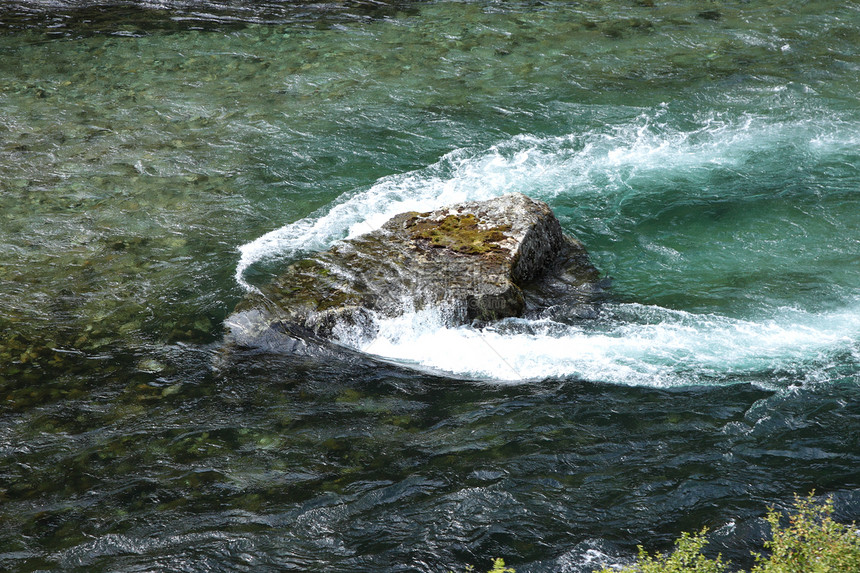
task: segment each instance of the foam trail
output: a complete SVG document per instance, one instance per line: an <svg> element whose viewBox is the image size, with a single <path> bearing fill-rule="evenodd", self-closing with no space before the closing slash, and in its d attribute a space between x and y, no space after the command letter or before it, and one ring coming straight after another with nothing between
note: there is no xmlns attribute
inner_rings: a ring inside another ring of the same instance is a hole
<svg viewBox="0 0 860 573"><path fill-rule="evenodd" d="M327 213L303 219L268 233L240 247L240 258L235 274L236 280L246 288L252 288L244 279L244 272L254 263L275 256L287 256L300 252L324 250L337 240L360 235L376 229L396 214L408 211L429 211L448 204L472 200L485 200L515 191L528 192L526 184L547 160L542 157L535 157L535 145L518 143L515 147L520 147L511 153L511 141L493 148L479 156L465 149L456 150L446 155L437 163L421 170L387 177L380 180L370 188L337 202ZM542 141L520 136L513 141Z"/></svg>
<svg viewBox="0 0 860 573"><path fill-rule="evenodd" d="M636 118L626 125L606 127L591 132L553 137L515 136L482 152L466 149L455 150L426 168L383 178L367 189L341 198L326 212L318 213L270 232L241 247L234 278L246 289L253 290L244 277L249 267L258 261L328 248L334 241L372 231L397 213L411 210L426 211L456 202L487 199L515 191L550 202L554 197L597 199L604 202L610 210L631 194L639 193L637 179L687 177L691 171L731 167L748 159L765 141L771 146L787 141L819 147L830 141L811 122L773 123L761 118L749 117L727 119L713 115L699 119L695 128L683 130L662 124L665 105Z"/></svg>
<svg viewBox="0 0 860 573"><path fill-rule="evenodd" d="M551 137L518 135L485 150L459 149L426 168L383 178L370 187L341 197L330 208L275 230L241 247L235 278L248 290L245 272L258 261L326 249L335 241L373 230L400 211L425 211L461 201L487 199L514 191L548 201L583 205L599 223L611 228L611 219L628 199L668 192L652 199L680 202L703 199L706 193L721 193L719 199L746 198L747 186L701 186L709 171L717 169L747 173L758 168L761 153L785 153L801 166L815 168L820 161L850 161L857 153L848 143L857 141L853 122L817 121L801 118L785 122L754 116L728 117L714 113L680 120L684 128L667 124L667 106L659 106L622 125L602 126L585 133ZM770 318L745 320L637 305L609 306L604 319L579 326L511 319L482 330L447 327L438 312L432 310L380 322L380 333L372 340L354 340L344 332L342 343L382 358L459 377L515 381L561 376L628 384L664 386L718 383L762 375L799 379L828 378L836 354L856 366L860 333L860 305L825 314L779 308Z"/></svg>
<svg viewBox="0 0 860 573"><path fill-rule="evenodd" d="M370 341L347 341L362 351L418 369L433 371L464 378L515 382L558 377L570 377L621 384L665 387L720 383L765 374L824 379L836 356L852 356L855 363L860 357L860 307L818 314L784 308L778 318L754 321L711 315L701 315L636 304L610 305L606 312L610 317L580 327L551 322L511 319L481 330L469 327L449 328L432 310L381 322L380 334Z"/></svg>

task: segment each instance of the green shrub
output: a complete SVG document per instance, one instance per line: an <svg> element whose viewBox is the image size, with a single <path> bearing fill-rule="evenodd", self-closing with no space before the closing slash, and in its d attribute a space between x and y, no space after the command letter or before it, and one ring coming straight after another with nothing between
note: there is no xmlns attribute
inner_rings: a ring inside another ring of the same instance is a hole
<svg viewBox="0 0 860 573"><path fill-rule="evenodd" d="M635 564L624 567L620 573L723 573L727 570L727 566L719 555L714 559L710 559L701 554L701 550L707 543L705 536L707 529L703 529L700 533L693 535L685 532L675 543L676 548L671 554L662 554L650 555L642 546L638 546L639 554ZM602 568L599 573L619 573L617 570Z"/></svg>
<svg viewBox="0 0 860 573"><path fill-rule="evenodd" d="M767 557L756 555L757 565L752 569L752 573L837 573L860 572L860 533L853 524L846 526L832 520L833 506L832 499L828 499L822 504L816 504L811 495L806 498L796 497L794 511L787 519L787 524L783 526L781 517L775 510L770 510L766 519L771 526L773 539L764 544L771 554Z"/></svg>
<svg viewBox="0 0 860 573"><path fill-rule="evenodd" d="M814 492L807 498L796 497L793 511L785 519L774 509L769 510L766 519L772 528L772 540L765 542L765 547L769 552L768 556L755 554L756 564L750 573L839 573L860 572L860 533L853 524L849 525L840 524L832 520L833 504L831 498L819 504L813 498ZM698 534L692 535L685 533L676 542L676 549L670 554L649 555L640 545L637 562L618 570L604 567L598 573L725 573L730 565L722 561L721 555L711 560L700 553L706 542L704 529Z"/></svg>
<svg viewBox="0 0 860 573"><path fill-rule="evenodd" d="M493 568L487 573L516 573L514 569L506 567L504 560L500 558L495 558L493 564Z"/></svg>
<svg viewBox="0 0 860 573"><path fill-rule="evenodd" d="M486 573L516 573L513 568L506 567L504 560L501 558L496 558L493 562L493 568ZM476 571L472 565L468 565L465 570L465 573L473 573Z"/></svg>

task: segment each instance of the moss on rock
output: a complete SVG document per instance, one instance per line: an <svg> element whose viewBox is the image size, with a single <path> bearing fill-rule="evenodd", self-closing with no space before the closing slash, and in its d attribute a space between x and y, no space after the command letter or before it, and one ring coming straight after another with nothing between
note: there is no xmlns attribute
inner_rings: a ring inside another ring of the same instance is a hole
<svg viewBox="0 0 860 573"><path fill-rule="evenodd" d="M510 230L510 225L504 225L482 228L482 222L473 214L449 214L441 220L428 219L426 215L417 214L408 221L407 226L413 238L428 240L434 247L447 248L463 254L482 254L495 250L501 250L499 243L508 237L505 232Z"/></svg>

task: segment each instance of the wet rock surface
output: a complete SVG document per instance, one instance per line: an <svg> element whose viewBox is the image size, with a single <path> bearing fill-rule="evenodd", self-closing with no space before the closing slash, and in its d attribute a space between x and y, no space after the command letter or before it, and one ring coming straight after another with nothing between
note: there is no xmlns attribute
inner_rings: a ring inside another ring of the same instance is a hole
<svg viewBox="0 0 860 573"><path fill-rule="evenodd" d="M389 318L430 307L438 309L450 325L486 322L509 317L563 316L586 318L594 315L603 284L582 243L564 234L557 219L547 205L518 193L485 201L465 202L425 213L409 212L396 215L377 230L336 244L331 249L293 263L273 282L245 298L226 322L229 340L241 346L273 346L291 350L295 344L281 341L283 333L291 340L312 338L327 339L348 334L373 335L377 318Z"/></svg>

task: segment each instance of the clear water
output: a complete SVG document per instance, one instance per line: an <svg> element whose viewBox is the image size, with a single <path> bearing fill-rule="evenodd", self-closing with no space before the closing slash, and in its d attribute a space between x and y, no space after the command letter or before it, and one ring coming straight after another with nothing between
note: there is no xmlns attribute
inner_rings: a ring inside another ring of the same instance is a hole
<svg viewBox="0 0 860 573"><path fill-rule="evenodd" d="M448 571L502 556L520 572L583 572L631 558L637 544L662 550L682 531L710 527L713 547L744 566L761 544L765 507L790 505L794 493L833 494L840 519L860 519L860 135L860 8L852 2L657 2L434 2L381 5L349 4L147 2L92 6L82 2L10 2L0 8L0 526L0 568L16 571ZM392 213L499 195L512 190L547 201L612 282L611 297L598 320L568 324L510 320L483 330L443 327L431 311L387 322L378 337L297 356L258 352L214 369L224 318L248 288L264 283L288 261L379 225Z"/></svg>

